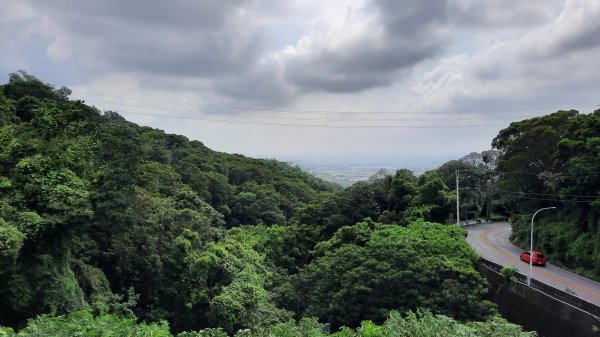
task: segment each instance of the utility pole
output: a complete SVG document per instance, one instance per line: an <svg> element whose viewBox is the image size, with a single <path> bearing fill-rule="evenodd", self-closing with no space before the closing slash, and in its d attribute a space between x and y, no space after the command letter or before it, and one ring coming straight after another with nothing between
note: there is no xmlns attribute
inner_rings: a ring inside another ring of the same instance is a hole
<svg viewBox="0 0 600 337"><path fill-rule="evenodd" d="M455 172L456 178L456 220L456 224L459 225L460 225L460 215L459 210L460 212L459 205L459 172L458 168Z"/></svg>

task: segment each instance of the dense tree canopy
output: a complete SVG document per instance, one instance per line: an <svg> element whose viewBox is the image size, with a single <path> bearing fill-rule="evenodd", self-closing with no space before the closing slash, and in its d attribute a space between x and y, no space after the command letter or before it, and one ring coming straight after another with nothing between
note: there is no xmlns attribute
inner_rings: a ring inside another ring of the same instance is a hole
<svg viewBox="0 0 600 337"><path fill-rule="evenodd" d="M549 115L513 123L507 128L501 131L492 143L501 153L498 168L501 178L498 186L504 203L508 211L513 214L515 235L518 242L529 242L529 222L534 211L542 207L555 206L556 210L539 215L543 225L537 226L536 244L556 263L560 263L600 280L600 193L600 109L591 114L581 114L574 110L557 112Z"/></svg>
<svg viewBox="0 0 600 337"><path fill-rule="evenodd" d="M330 240L319 243L316 247L316 258L291 279L280 291L286 307L293 307L300 316L316 317L335 326L355 326L364 318L381 322L392 309L406 310L424 307L462 319L480 319L489 316L491 306L481 301L487 291L486 283L474 269L475 254L464 240L464 230L458 227L421 222L413 222L407 227L363 222L349 227L341 227Z"/></svg>
<svg viewBox="0 0 600 337"><path fill-rule="evenodd" d="M447 316L435 315L428 311L411 312L405 315L401 315L397 312L393 311L382 325L377 325L370 321L363 321L357 329L344 328L332 333L326 324L320 323L313 318L305 318L299 321L291 320L287 322L261 327L255 330L241 330L235 334L228 334L221 329L210 328L199 331L185 332L175 335L170 334L167 323L137 324L134 320L120 318L114 315L102 315L94 318L89 312L82 311L59 317L42 316L29 321L27 327L16 333L11 329L0 327L0 335L8 337L39 337L89 336L94 337L117 336L144 337L148 336L163 337L262 337L266 336L279 337L390 337L495 337L499 336L522 337L536 337L535 332L524 332L519 326L511 324L500 318L493 318L485 322L460 323Z"/></svg>
<svg viewBox="0 0 600 337"><path fill-rule="evenodd" d="M222 324L232 329L253 324L276 311L269 302L264 289L267 273L250 250L226 240L226 228L239 225L286 225L301 207L318 195L337 188L284 163L215 152L196 141L190 142L184 137L129 123L115 112L103 113L78 101L67 100L68 88L56 89L28 74L21 72L12 75L0 94L0 269L0 292L0 323L19 324L26 318L43 313L62 314L81 309L93 309L96 313L129 311L141 318L152 320L170 319L176 329ZM256 292L256 299L244 300L238 296L240 284ZM220 269L225 263L234 269Z"/></svg>
<svg viewBox="0 0 600 337"><path fill-rule="evenodd" d="M350 325L333 336L394 336L392 329L413 329L416 323L444 328L450 334L459 331L488 337L489 323L521 335L521 330L495 318L493 305L483 301L487 286L475 269L475 255L463 239L464 230L444 224L453 222L455 197L449 188L449 173L444 167L418 176L407 170L381 174L345 189L318 179L286 163L215 152L198 141L131 123L115 112L101 112L81 101L70 101L68 88L57 89L26 73L18 71L0 91L0 285L0 325L19 329L17 336L80 334L97 335L142 335L171 336L172 332L195 331L181 336L259 336L263 333L287 337L307 330L311 336L328 336L326 326L304 316L315 317L334 328ZM430 313L402 317L393 310L416 310L420 308L466 321L492 319L487 323L460 323ZM589 157L595 155L595 142L560 145L561 151L583 148ZM10 328L0 328L0 334L15 335ZM569 161L577 169L584 163Z"/></svg>

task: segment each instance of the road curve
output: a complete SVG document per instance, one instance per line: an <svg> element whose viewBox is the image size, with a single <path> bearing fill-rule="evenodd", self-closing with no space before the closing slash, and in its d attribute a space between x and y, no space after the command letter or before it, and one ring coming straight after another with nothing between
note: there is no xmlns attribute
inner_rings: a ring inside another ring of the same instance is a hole
<svg viewBox="0 0 600 337"><path fill-rule="evenodd" d="M511 225L508 223L492 223L464 227L468 232L467 241L475 250L480 256L504 266L508 265L512 265L518 268L519 272L525 275L529 274L529 264L520 260L519 257L521 250L510 243L507 238L511 233ZM545 267L537 266L533 266L533 270L532 277L556 288L562 290L569 288L575 291L576 295L581 298L596 305L600 306L600 283L595 282L562 269L548 263Z"/></svg>

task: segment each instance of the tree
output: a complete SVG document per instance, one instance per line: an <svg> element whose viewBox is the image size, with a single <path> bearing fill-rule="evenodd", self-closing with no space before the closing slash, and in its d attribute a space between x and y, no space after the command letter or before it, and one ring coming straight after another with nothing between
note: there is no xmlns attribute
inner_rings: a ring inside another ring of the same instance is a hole
<svg viewBox="0 0 600 337"><path fill-rule="evenodd" d="M531 210L549 206L559 206L557 211L540 219L545 222L543 226L539 226L537 242L552 259L567 266L589 272L590 277L599 278L600 272L598 265L600 258L597 238L600 216L600 210L597 205L597 196L600 189L600 175L594 172L600 171L600 162L598 161L600 132L600 110L588 115L571 110L557 112L549 115L513 123L507 128L501 131L492 143L501 153L498 164L498 170L504 171L498 184L507 211L512 213L514 234L517 242L525 243L529 241L528 222Z"/></svg>
<svg viewBox="0 0 600 337"><path fill-rule="evenodd" d="M484 281L474 268L475 255L472 250L463 240L464 234L461 228L430 223L417 222L405 227L390 225L372 225L365 223L340 229L331 240L319 245L317 249L321 254L297 274L290 277L290 286L282 286L280 292L280 303L286 307L295 308L297 316L314 316L329 323L334 327L345 326L356 326L362 320L367 319L381 322L392 309L404 310L424 307L462 319L482 319L490 313L490 307L481 301L487 290Z"/></svg>
<svg viewBox="0 0 600 337"><path fill-rule="evenodd" d="M31 96L40 99L54 99L58 98L53 86L44 82L22 70L17 71L19 72L9 74L9 82L3 86L2 90L5 96L14 100L18 100L26 96Z"/></svg>

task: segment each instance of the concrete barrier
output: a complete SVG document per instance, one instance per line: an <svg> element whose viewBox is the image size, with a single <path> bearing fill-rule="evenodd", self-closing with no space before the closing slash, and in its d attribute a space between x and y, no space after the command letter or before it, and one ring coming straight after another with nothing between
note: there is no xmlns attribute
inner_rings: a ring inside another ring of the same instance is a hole
<svg viewBox="0 0 600 337"><path fill-rule="evenodd" d="M599 307L576 296L532 278L531 283L531 287L540 291L556 299L578 308L592 315L600 318L600 307ZM493 270L499 273L503 266L481 257L481 262ZM525 284L527 283L527 276L517 272L515 275L518 282Z"/></svg>
<svg viewBox="0 0 600 337"><path fill-rule="evenodd" d="M502 315L510 321L523 326L527 330L533 330L538 331L539 335L545 337L579 336L584 337L599 337L598 333L593 331L594 327L600 328L600 308L577 297L555 288L542 283L534 279L531 287L526 285L526 275L515 273L516 281L508 281L500 274L501 266L491 261L482 258L478 266L478 270L490 283L489 299L497 304Z"/></svg>

